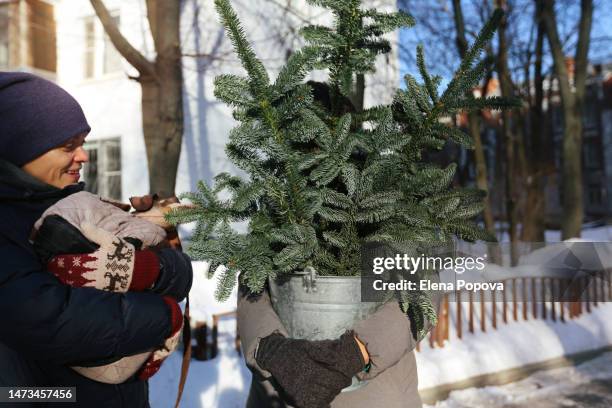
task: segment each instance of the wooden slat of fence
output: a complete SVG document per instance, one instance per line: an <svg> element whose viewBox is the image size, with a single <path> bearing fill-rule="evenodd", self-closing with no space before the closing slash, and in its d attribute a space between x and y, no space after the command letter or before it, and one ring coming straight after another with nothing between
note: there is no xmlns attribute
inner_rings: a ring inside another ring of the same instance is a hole
<svg viewBox="0 0 612 408"><path fill-rule="evenodd" d="M609 296L608 285L607 287L609 276L608 278L607 270L603 270L605 271L602 271L602 283L601 281L603 297L604 302L610 301L609 300Z"/></svg>
<svg viewBox="0 0 612 408"><path fill-rule="evenodd" d="M492 320L492 327L495 331L497 328L497 315L496 300L495 291L492 291L491 294L492 299L491 300Z"/></svg>
<svg viewBox="0 0 612 408"><path fill-rule="evenodd" d="M607 289L607 290L608 298L607 296L608 301L612 301L612 272L608 270L605 271L608 284Z"/></svg>
<svg viewBox="0 0 612 408"><path fill-rule="evenodd" d="M194 337L196 341L196 345L193 349L193 355L195 359L200 360L207 360L208 358L207 326L207 322L196 322L194 330Z"/></svg>
<svg viewBox="0 0 612 408"><path fill-rule="evenodd" d="M541 278L540 280L541 286L542 306L542 319L545 320L547 319L546 297L546 291L545 278Z"/></svg>
<svg viewBox="0 0 612 408"><path fill-rule="evenodd" d="M523 307L523 320L528 320L528 298L527 289L528 285L527 282L527 278L523 278L522 287Z"/></svg>
<svg viewBox="0 0 612 408"><path fill-rule="evenodd" d="M605 302L605 289L604 291L605 286L604 284L605 282L604 271L600 271L598 274L599 281L597 287L600 291L600 298L602 303Z"/></svg>
<svg viewBox="0 0 612 408"><path fill-rule="evenodd" d="M219 316L217 315L213 315L212 339L211 350L211 358L215 358L217 356L218 352L218 326Z"/></svg>
<svg viewBox="0 0 612 408"><path fill-rule="evenodd" d="M588 276L583 278L584 284L583 288L585 288L584 292L586 296L586 309L587 313L591 313L591 303L590 292Z"/></svg>
<svg viewBox="0 0 612 408"><path fill-rule="evenodd" d="M442 305L442 312L439 318L437 327L437 331L436 342L439 347L444 347L444 341L448 339L449 333L449 301L448 296L446 293L443 298Z"/></svg>
<svg viewBox="0 0 612 408"><path fill-rule="evenodd" d="M611 301L612 301L612 270L607 270L608 286L608 300Z"/></svg>
<svg viewBox="0 0 612 408"><path fill-rule="evenodd" d="M514 321L518 321L518 313L517 292L517 280L518 279L514 278L512 279L513 285L512 293L513 311L513 317Z"/></svg>
<svg viewBox="0 0 612 408"><path fill-rule="evenodd" d="M462 338L462 310L461 295L461 291L456 291L456 307L457 312L456 327L457 338L460 339Z"/></svg>
<svg viewBox="0 0 612 408"><path fill-rule="evenodd" d="M595 275L590 279L590 286L592 286L593 298L593 306L596 307L598 306L598 299L597 280L597 274L593 274Z"/></svg>
<svg viewBox="0 0 612 408"><path fill-rule="evenodd" d="M507 279L503 281L504 285L504 289L502 292L502 303L503 301L502 308L502 315L503 321L506 325L507 321L507 295L508 281Z"/></svg>
<svg viewBox="0 0 612 408"><path fill-rule="evenodd" d="M577 316L580 316L583 312L584 307L582 299L582 293L578 292L578 290L577 290L575 295L577 300Z"/></svg>
<svg viewBox="0 0 612 408"><path fill-rule="evenodd" d="M532 315L534 319L537 319L537 283L536 279L531 279L532 285L532 297L531 295L532 301Z"/></svg>
<svg viewBox="0 0 612 408"><path fill-rule="evenodd" d="M556 308L555 295L555 287L553 278L549 278L548 280L550 289L551 297L551 315L552 321L556 322L557 318Z"/></svg>
<svg viewBox="0 0 612 408"><path fill-rule="evenodd" d="M481 289L480 298L480 304L481 320L480 318L481 324L481 330L482 332L486 332L486 315L485 300L484 295L485 291Z"/></svg>
<svg viewBox="0 0 612 408"><path fill-rule="evenodd" d="M474 332L474 317L473 292L471 291L468 292L469 296L469 303L468 312L469 316L468 321L468 326L469 332L473 334Z"/></svg>
<svg viewBox="0 0 612 408"><path fill-rule="evenodd" d="M562 278L557 280L559 290L558 291L558 296L560 311L560 320L565 323L566 322L565 317L565 302L564 302L562 290L563 290L563 282Z"/></svg>
<svg viewBox="0 0 612 408"><path fill-rule="evenodd" d="M571 309L570 316L572 319L577 317L581 315L582 311L582 293L580 292L581 280L574 281L570 281L569 292L570 290L570 297L572 301L570 307Z"/></svg>

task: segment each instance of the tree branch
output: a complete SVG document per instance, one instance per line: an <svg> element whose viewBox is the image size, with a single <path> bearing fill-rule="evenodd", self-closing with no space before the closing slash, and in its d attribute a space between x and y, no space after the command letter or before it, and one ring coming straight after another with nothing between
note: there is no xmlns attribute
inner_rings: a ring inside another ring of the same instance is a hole
<svg viewBox="0 0 612 408"><path fill-rule="evenodd" d="M147 18L151 32L156 52L159 56L160 51L159 46L158 19L157 18L158 13L157 6L157 0L146 0Z"/></svg>
<svg viewBox="0 0 612 408"><path fill-rule="evenodd" d="M538 0L543 2L542 7L542 12L541 16L545 25L551 53L552 54L556 73L559 81L559 85L562 97L568 104L573 104L573 95L570 88L568 74L565 62L565 57L562 44L558 32L554 4L554 0Z"/></svg>
<svg viewBox="0 0 612 408"><path fill-rule="evenodd" d="M468 48L467 40L465 34L465 27L461 5L460 0L453 0L454 20L457 35L456 39L456 43L459 51L460 56L463 60Z"/></svg>
<svg viewBox="0 0 612 408"><path fill-rule="evenodd" d="M151 62L129 43L126 38L122 35L117 26L114 22L108 10L102 0L90 0L91 4L95 11L112 43L118 51L133 67L137 69L142 76L149 76L155 78L156 74L153 63Z"/></svg>
<svg viewBox="0 0 612 408"><path fill-rule="evenodd" d="M581 0L581 14L579 24L579 34L575 57L575 80L577 97L582 100L585 88L588 59L588 54L590 42L590 35L592 23L593 5L593 0Z"/></svg>

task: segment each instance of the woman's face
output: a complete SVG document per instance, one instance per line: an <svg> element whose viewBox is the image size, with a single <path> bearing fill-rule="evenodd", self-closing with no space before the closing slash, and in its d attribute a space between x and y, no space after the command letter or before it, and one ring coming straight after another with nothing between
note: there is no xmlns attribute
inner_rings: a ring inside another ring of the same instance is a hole
<svg viewBox="0 0 612 408"><path fill-rule="evenodd" d="M71 184L76 184L79 180L80 176L79 172L83 163L88 162L88 156L86 152L83 148L83 144L85 140L86 134L83 134L70 139L62 145L51 150L22 166L24 171L41 181L61 189Z"/></svg>

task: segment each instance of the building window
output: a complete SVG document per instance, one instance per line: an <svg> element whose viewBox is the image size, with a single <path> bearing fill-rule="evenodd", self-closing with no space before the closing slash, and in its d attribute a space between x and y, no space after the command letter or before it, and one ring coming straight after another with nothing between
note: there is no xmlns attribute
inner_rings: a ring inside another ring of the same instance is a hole
<svg viewBox="0 0 612 408"><path fill-rule="evenodd" d="M121 150L119 137L111 139L97 140L86 143L85 148L89 156L89 161L83 165L83 176L86 183L86 190L104 197L117 199L121 199Z"/></svg>
<svg viewBox="0 0 612 408"><path fill-rule="evenodd" d="M588 198L589 204L596 206L602 205L602 189L600 184L592 184L587 187L588 194Z"/></svg>
<svg viewBox="0 0 612 408"><path fill-rule="evenodd" d="M562 133L564 128L563 117L563 113L560 106L556 105L554 106L553 106L551 110L552 118L553 129L554 133L558 134Z"/></svg>
<svg viewBox="0 0 612 408"><path fill-rule="evenodd" d="M41 1L28 2L30 9L28 14L29 22L29 43L31 63L32 67L51 72L56 72L57 61L56 50L56 29L53 4Z"/></svg>
<svg viewBox="0 0 612 408"><path fill-rule="evenodd" d="M84 19L84 28L85 32L84 37L85 44L84 49L84 78L87 79L106 74L120 71L122 67L120 55L113 45L100 22L96 16L89 16ZM119 28L120 22L119 12L115 11L110 13L113 21Z"/></svg>
<svg viewBox="0 0 612 408"><path fill-rule="evenodd" d="M0 4L0 68L6 69L9 65L9 3Z"/></svg>
<svg viewBox="0 0 612 408"><path fill-rule="evenodd" d="M584 109L583 116L582 115L584 129L596 128L598 125L597 95L593 92L588 92L587 96Z"/></svg>
<svg viewBox="0 0 612 408"><path fill-rule="evenodd" d="M91 16L85 18L84 23L85 38L84 57L84 78L88 79L94 77L95 69L95 17Z"/></svg>
<svg viewBox="0 0 612 408"><path fill-rule="evenodd" d="M587 169L593 170L602 169L602 164L600 159L601 157L601 149L599 145L595 141L589 140L585 140L583 147L583 156L584 164Z"/></svg>
<svg viewBox="0 0 612 408"><path fill-rule="evenodd" d="M103 70L104 74L116 72L121 70L121 59L120 55L110 40L110 39L106 33L104 35L104 47ZM120 18L117 12L110 14L113 20L117 27L120 27Z"/></svg>

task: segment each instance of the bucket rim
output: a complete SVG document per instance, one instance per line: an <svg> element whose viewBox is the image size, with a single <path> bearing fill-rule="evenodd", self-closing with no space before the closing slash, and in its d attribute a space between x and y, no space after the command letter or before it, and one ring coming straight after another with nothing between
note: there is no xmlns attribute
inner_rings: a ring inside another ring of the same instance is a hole
<svg viewBox="0 0 612 408"><path fill-rule="evenodd" d="M317 274L315 279L318 281L321 280L326 280L330 281L335 280L357 280L362 278L362 275L343 276L329 275L319 275ZM284 274L276 277L272 280L278 281L276 280L285 280L298 278L301 279L311 274L307 271L297 271L288 274Z"/></svg>

